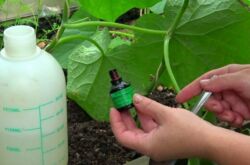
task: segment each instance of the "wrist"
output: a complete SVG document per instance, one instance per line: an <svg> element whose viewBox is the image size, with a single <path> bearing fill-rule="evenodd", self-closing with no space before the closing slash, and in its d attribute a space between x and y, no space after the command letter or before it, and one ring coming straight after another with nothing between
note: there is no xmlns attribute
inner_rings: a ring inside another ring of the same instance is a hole
<svg viewBox="0 0 250 165"><path fill-rule="evenodd" d="M219 131L217 127L209 123L201 130L201 131L200 135L197 140L196 142L198 143L197 146L198 146L195 154L194 157L204 158L205 159L214 160L214 146L217 141L219 141L216 137Z"/></svg>
<svg viewBox="0 0 250 165"><path fill-rule="evenodd" d="M249 164L248 154L244 155L243 153L247 153L249 151L250 145L250 140L248 136L226 129L220 127L212 126L210 130L209 130L206 138L205 139L205 144L204 148L206 149L205 155L202 156L202 157L213 161L219 164L235 165L236 164Z"/></svg>
<svg viewBox="0 0 250 165"><path fill-rule="evenodd" d="M185 152L180 155L181 158L190 157L202 158L211 160L213 152L213 147L212 145L215 138L214 138L218 131L217 132L217 127L205 121L200 119L201 122L197 122L193 128L191 132L192 133L188 135L186 139L188 139L187 144L186 142L183 146L183 143L181 147L185 148L187 150L182 150Z"/></svg>
<svg viewBox="0 0 250 165"><path fill-rule="evenodd" d="M221 131L222 128L212 125L210 125L208 129L206 131L204 136L203 145L204 150L203 151L200 156L203 158L214 161L216 161L217 157L216 156L216 152L218 149L219 144L222 140L223 142L223 137L222 139L223 133Z"/></svg>

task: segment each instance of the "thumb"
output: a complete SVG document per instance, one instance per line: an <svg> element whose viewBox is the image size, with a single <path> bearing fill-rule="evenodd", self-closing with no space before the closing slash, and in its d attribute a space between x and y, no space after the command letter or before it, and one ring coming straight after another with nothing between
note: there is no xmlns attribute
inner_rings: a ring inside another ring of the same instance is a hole
<svg viewBox="0 0 250 165"><path fill-rule="evenodd" d="M202 88L208 91L215 92L220 92L224 90L239 90L237 89L241 86L240 83L241 83L239 78L238 74L234 73L227 73L229 74L214 76L210 79L204 79L200 81L200 84Z"/></svg>
<svg viewBox="0 0 250 165"><path fill-rule="evenodd" d="M135 107L137 111L141 113L151 117L152 118L159 124L163 123L165 119L164 117L166 112L167 112L168 108L168 107L161 104L146 97L142 96L138 94L135 94L133 98ZM171 109L170 107L169 109Z"/></svg>

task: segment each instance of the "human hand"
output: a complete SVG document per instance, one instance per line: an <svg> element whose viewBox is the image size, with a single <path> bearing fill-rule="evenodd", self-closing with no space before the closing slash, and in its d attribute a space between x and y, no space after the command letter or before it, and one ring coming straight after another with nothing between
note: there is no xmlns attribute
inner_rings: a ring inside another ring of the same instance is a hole
<svg viewBox="0 0 250 165"><path fill-rule="evenodd" d="M219 69L213 70L203 75L195 80L187 86L177 95L176 100L181 103L185 102L193 97L197 95L203 90L210 91L214 93L210 98L205 105L205 108L215 113L220 120L225 121L237 127L241 126L244 120L250 120L250 91L249 93L250 87L250 65L242 65L232 64L234 65L229 65ZM217 75L215 77L211 78L213 75Z"/></svg>
<svg viewBox="0 0 250 165"><path fill-rule="evenodd" d="M110 121L113 132L118 141L123 145L127 147L149 156L156 161L171 160L179 158L194 157L192 156L203 157L207 156L207 146L206 139L212 131L213 126L207 122L201 119L192 113L188 111L181 109L172 108L165 106L145 97L136 94L134 97L134 103L140 122L141 128L137 127L128 110L120 112L112 108L110 114Z"/></svg>

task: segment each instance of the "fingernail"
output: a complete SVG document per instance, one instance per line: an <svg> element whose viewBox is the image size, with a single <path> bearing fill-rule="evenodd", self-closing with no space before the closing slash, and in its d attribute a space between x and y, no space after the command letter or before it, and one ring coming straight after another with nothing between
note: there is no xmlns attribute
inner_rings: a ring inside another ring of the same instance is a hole
<svg viewBox="0 0 250 165"><path fill-rule="evenodd" d="M110 107L110 111L116 110L116 109L112 107L111 109Z"/></svg>
<svg viewBox="0 0 250 165"><path fill-rule="evenodd" d="M215 104L212 106L212 109L213 111L218 113L221 112L221 109L219 105Z"/></svg>
<svg viewBox="0 0 250 165"><path fill-rule="evenodd" d="M211 108L213 111L217 111L218 107L217 104L213 104L211 107Z"/></svg>
<svg viewBox="0 0 250 165"><path fill-rule="evenodd" d="M225 112L225 114L223 114L223 116L227 122L233 122L235 120L235 116L230 113Z"/></svg>
<svg viewBox="0 0 250 165"><path fill-rule="evenodd" d="M134 94L133 98L134 100L135 105L136 104L140 103L142 99L143 99L141 95L137 94Z"/></svg>
<svg viewBox="0 0 250 165"><path fill-rule="evenodd" d="M203 85L207 85L210 81L210 79L204 79L200 81L200 84Z"/></svg>
<svg viewBox="0 0 250 165"><path fill-rule="evenodd" d="M212 79L216 79L218 76L219 75L214 75L210 78Z"/></svg>

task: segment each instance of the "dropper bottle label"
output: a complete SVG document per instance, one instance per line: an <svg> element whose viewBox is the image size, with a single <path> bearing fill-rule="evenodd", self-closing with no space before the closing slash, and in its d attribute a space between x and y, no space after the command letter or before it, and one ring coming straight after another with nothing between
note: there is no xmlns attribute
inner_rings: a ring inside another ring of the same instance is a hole
<svg viewBox="0 0 250 165"><path fill-rule="evenodd" d="M121 111L122 110L127 110L133 107L133 89L129 83L122 81L122 79L118 74L116 70L117 69L114 69L109 72L111 79L112 86L111 89L110 93L113 103L115 107L116 108Z"/></svg>

